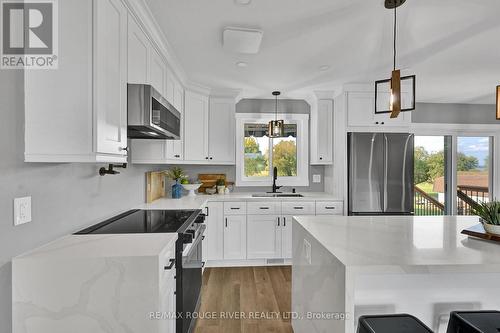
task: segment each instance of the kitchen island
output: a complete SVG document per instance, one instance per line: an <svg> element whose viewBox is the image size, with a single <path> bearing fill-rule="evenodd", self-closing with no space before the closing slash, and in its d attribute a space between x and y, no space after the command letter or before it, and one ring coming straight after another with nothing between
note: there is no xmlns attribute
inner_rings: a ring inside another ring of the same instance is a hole
<svg viewBox="0 0 500 333"><path fill-rule="evenodd" d="M500 244L471 239L460 233L463 229L478 223L478 217L442 217L380 216L376 217L334 216L304 216L294 218L293 231L292 302L292 324L295 332L328 332L351 333L355 332L359 316L364 314L409 313L418 317L436 332L444 330L450 311L464 309L500 309Z"/></svg>

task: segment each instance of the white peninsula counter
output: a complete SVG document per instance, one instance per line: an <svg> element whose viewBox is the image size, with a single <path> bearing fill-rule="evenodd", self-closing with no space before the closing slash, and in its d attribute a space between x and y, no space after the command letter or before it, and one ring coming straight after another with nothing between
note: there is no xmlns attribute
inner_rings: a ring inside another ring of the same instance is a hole
<svg viewBox="0 0 500 333"><path fill-rule="evenodd" d="M355 333L358 317L364 314L409 313L418 317L437 333L447 325L447 317L452 310L469 309L500 309L500 244L471 239L460 233L463 229L478 223L478 217L417 217L389 216L368 217L326 216L306 216L294 218L293 230L292 305L294 332Z"/></svg>

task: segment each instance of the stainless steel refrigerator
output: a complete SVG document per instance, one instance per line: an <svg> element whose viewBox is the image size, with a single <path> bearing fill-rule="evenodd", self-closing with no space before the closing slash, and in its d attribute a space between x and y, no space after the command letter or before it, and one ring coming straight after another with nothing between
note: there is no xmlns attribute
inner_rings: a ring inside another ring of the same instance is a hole
<svg viewBox="0 0 500 333"><path fill-rule="evenodd" d="M414 134L400 133L348 133L348 159L349 169L348 180L349 196L348 207L349 215L413 215L414 183Z"/></svg>

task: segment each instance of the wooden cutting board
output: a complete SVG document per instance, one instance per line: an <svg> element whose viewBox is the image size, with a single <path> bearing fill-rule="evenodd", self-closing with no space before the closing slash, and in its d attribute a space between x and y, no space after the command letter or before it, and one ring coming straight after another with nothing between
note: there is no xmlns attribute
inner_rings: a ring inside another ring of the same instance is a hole
<svg viewBox="0 0 500 333"><path fill-rule="evenodd" d="M486 240L497 241L495 242L500 242L500 236L493 235L486 232L482 224L478 224L466 229L464 229L461 233L469 236L478 238Z"/></svg>
<svg viewBox="0 0 500 333"><path fill-rule="evenodd" d="M226 174L198 174L198 178L202 184L198 191L198 192L203 193L205 193L207 188L211 188L211 187L215 186L218 179L224 179L226 183L226 185L234 185L234 183L232 182L228 182L226 176Z"/></svg>
<svg viewBox="0 0 500 333"><path fill-rule="evenodd" d="M165 197L165 175L164 171L157 171L153 172L146 172L146 203L150 203L160 198Z"/></svg>

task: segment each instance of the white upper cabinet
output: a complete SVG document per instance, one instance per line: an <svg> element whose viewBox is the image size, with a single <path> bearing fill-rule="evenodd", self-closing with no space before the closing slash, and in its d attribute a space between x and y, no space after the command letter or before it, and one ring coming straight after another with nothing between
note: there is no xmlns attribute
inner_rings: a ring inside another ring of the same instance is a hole
<svg viewBox="0 0 500 333"><path fill-rule="evenodd" d="M390 119L390 113L379 114L375 114L375 100L374 91L359 92L357 91L347 91L347 109L348 127L355 127L361 126L366 127L380 127L409 126L411 121L411 114L408 112L404 112L400 113L399 117L394 119Z"/></svg>
<svg viewBox="0 0 500 333"><path fill-rule="evenodd" d="M184 146L185 160L194 162L209 161L208 134L209 98L207 96L187 90L185 93L185 100L184 121L185 125L184 140Z"/></svg>
<svg viewBox="0 0 500 333"><path fill-rule="evenodd" d="M209 132L208 142L209 144L209 158L210 162L233 164L235 163L235 99L211 98L210 103L208 124Z"/></svg>
<svg viewBox="0 0 500 333"><path fill-rule="evenodd" d="M133 17L129 14L128 21L128 83L143 84L149 83L149 79L150 47L151 49L150 42L146 35Z"/></svg>
<svg viewBox="0 0 500 333"><path fill-rule="evenodd" d="M128 12L120 0L67 0L59 2L59 49L60 53L59 68L55 70L25 71L25 161L32 162L126 162L127 130L127 111L126 107L127 79L127 30ZM70 82L77 82L76 86Z"/></svg>
<svg viewBox="0 0 500 333"><path fill-rule="evenodd" d="M167 81L167 66L162 57L156 49L152 46L150 56L150 82L153 87L163 96L167 96L167 91L166 87Z"/></svg>
<svg viewBox="0 0 500 333"><path fill-rule="evenodd" d="M168 162L174 163L177 161L183 161L184 157L184 93L184 89L181 83L174 77L172 72L169 72L167 78L167 85L166 87L167 91L166 98L181 114L181 121L180 140L166 140L166 154Z"/></svg>
<svg viewBox="0 0 500 333"><path fill-rule="evenodd" d="M311 109L311 159L311 164L322 165L332 164L333 160L333 135L334 109L333 92L317 92L317 99Z"/></svg>
<svg viewBox="0 0 500 333"><path fill-rule="evenodd" d="M94 68L94 108L96 116L97 137L96 144L98 153L123 154L127 146L127 29L128 13L121 0L94 0L94 45L95 49Z"/></svg>

